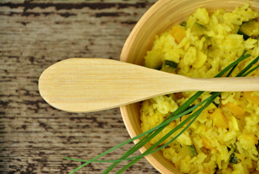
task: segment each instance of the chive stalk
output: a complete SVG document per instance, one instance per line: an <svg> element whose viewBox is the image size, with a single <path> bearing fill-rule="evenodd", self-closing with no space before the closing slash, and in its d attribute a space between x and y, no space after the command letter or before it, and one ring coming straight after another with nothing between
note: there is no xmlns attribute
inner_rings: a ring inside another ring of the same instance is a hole
<svg viewBox="0 0 259 174"><path fill-rule="evenodd" d="M190 108L191 104L203 93L203 91L199 91L190 98L174 112L167 117L162 123L155 127L145 132L122 143L93 158L90 160L85 160L63 157L66 159L75 161L86 162L71 172L69 173L71 174L79 170L85 166L92 162L113 162L113 164L108 167L102 174L108 173L118 164L122 161L129 160L133 160L125 166L120 170L116 173L120 173L124 171L146 155L153 153L167 146L183 133L196 119L205 108L210 105L221 92L214 92L210 94L212 95L198 104ZM159 133L169 124L173 121L195 110L195 109L199 109L183 121L167 134L143 153L137 156L128 158L128 157L140 148L142 147ZM137 139L141 140L131 148L123 155L122 155L120 159L114 160L97 160L101 157L126 144ZM244 51L243 53L237 60L233 62L216 75L215 78L220 77L228 72L227 76L228 78L236 67L238 63L251 56L250 54L246 54L248 51ZM259 67L259 64L250 70L249 70L259 59L259 55L247 65L236 77L242 77L246 76L255 70ZM187 122L188 123L183 129L183 130L174 137L167 143L161 146L159 145L174 133L184 126ZM141 139L139 138L144 137Z"/></svg>

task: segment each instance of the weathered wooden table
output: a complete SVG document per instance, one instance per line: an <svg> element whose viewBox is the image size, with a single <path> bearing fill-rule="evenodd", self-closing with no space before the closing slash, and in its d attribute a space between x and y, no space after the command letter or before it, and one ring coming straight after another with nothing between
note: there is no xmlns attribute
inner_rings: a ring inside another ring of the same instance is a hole
<svg viewBox="0 0 259 174"><path fill-rule="evenodd" d="M84 159L89 159L128 139L129 136L124 125L118 108L105 111L85 114L68 113L52 108L40 96L38 90L38 79L43 70L52 64L61 60L73 57L99 57L119 60L120 52L127 37L136 23L148 8L153 4L155 0L136 1L132 0L118 1L104 0L63 0L48 1L41 0L21 1L15 0L11 1L1 0L0 5L0 93L0 173L68 173L82 163L62 159L62 157L70 157ZM124 173L159 173L144 159L143 159ZM100 173L111 164L105 163L93 163L76 173ZM106 156L105 159L117 159L133 144L130 144ZM122 162L116 169L120 168L127 163Z"/></svg>

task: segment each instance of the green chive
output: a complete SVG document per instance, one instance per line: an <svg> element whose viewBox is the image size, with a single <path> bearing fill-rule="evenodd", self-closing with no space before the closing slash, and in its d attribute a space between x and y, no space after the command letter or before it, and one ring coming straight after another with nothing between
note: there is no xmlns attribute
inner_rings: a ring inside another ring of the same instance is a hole
<svg viewBox="0 0 259 174"><path fill-rule="evenodd" d="M123 167L118 173L125 171L129 167L142 158L147 155L155 152L167 146L178 137L194 122L201 112L215 100L215 98L221 94L220 92L213 92L212 95L205 100L194 106L190 108L188 108L204 91L200 91L195 94L182 105L173 113L169 116L159 125L139 135L116 146L101 154L90 160L86 160L76 159L64 157L66 159L75 161L86 162L71 172L71 174L77 171L88 164L92 162L113 162L113 164L106 169L103 173L107 173L113 169L119 162L127 160L133 160L129 164ZM138 156L127 158L129 156L143 146L158 134L162 130L169 124L173 121L191 112L201 106L202 107L195 112L185 120L178 125L166 135L148 149L142 154ZM99 158L124 145L137 139L142 138L140 137L144 137L136 144L119 159L117 160L96 160ZM233 72L239 62L240 62L251 55L245 53L248 51L244 51L242 55L235 61L229 65L225 68L218 74L214 77L220 77L224 74L229 71L228 76ZM238 77L245 76L249 74L255 70L259 67L258 65L250 70L249 69L259 60L259 55L245 67L237 76ZM157 148L160 144L168 138L174 133L187 123L190 121L190 123L179 133L167 143Z"/></svg>
<svg viewBox="0 0 259 174"><path fill-rule="evenodd" d="M177 68L177 64L178 65L176 62L168 60L165 60L164 63L165 66L168 66L173 68Z"/></svg>

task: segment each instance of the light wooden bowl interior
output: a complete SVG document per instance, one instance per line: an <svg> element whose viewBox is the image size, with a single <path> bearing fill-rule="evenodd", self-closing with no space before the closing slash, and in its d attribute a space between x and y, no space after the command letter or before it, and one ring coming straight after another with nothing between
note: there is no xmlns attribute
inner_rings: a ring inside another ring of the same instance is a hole
<svg viewBox="0 0 259 174"><path fill-rule="evenodd" d="M182 22L186 20L197 8L201 7L205 7L211 12L217 9L224 9L228 11L231 11L235 9L235 7L244 5L248 0L191 0L160 0L151 7L143 16L139 21L131 33L126 41L121 54L120 60L134 64L143 65L144 61L144 57L147 51L151 49L155 36L156 35L168 30L173 26ZM125 125L131 137L133 137L141 133L142 133L140 126L139 103L128 105L120 108ZM163 157L161 152L156 152L156 153L146 156L146 158L156 169L162 173L168 174L170 173L178 174L182 173L178 171L171 162L167 160ZM250 7L255 10L259 12L259 1L255 0L250 2ZM151 145L146 143L146 146L140 149L141 152L143 152Z"/></svg>

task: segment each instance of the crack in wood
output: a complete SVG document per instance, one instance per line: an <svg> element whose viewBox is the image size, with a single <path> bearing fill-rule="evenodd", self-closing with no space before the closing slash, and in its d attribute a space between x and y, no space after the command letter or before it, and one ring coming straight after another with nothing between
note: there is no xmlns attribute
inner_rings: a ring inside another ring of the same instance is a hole
<svg viewBox="0 0 259 174"><path fill-rule="evenodd" d="M36 3L28 1L23 2L25 3L13 3L9 2L5 3L0 3L0 7L3 6L5 6L13 9L14 8L20 8L20 7L24 8L24 11L27 11L28 9L32 9L37 7L43 9L51 7L53 7L57 10L65 10L78 9L89 8L95 10L99 10L103 9L112 8L123 9L132 7L135 8L145 8L147 4L146 2L125 3L116 3L112 2L106 3L108 2L90 3L46 3Z"/></svg>

